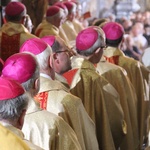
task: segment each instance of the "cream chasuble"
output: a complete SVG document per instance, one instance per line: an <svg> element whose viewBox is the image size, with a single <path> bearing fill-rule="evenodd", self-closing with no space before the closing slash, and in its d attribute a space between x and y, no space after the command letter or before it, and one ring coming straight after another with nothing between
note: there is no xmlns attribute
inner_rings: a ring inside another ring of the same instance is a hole
<svg viewBox="0 0 150 150"><path fill-rule="evenodd" d="M74 132L66 122L60 117L54 114L44 110L42 110L36 106L36 104L32 98L30 101L28 110L26 115L25 118L23 129L22 129L24 133L26 139L30 140L33 143L41 147L45 150L71 150L69 149L77 150L81 150L81 148L78 141L75 133Z"/></svg>
<svg viewBox="0 0 150 150"><path fill-rule="evenodd" d="M95 127L94 123L88 115L80 99L74 95L70 94L68 88L64 86L61 82L47 78L47 77L42 75L41 77L40 75L40 89L39 93L37 97L38 97L41 108L46 109L46 110L56 114L63 118L72 128L75 132L82 148L82 150L98 150L98 144L96 136Z"/></svg>
<svg viewBox="0 0 150 150"><path fill-rule="evenodd" d="M58 36L59 34L59 29L55 26L45 20L43 20L42 23L40 23L35 31L35 35L41 38L42 37L46 36L47 35L51 35Z"/></svg>
<svg viewBox="0 0 150 150"><path fill-rule="evenodd" d="M74 57L72 60L72 65L73 69L64 74L64 78L65 76L69 82L71 90L71 93L81 98L82 101L85 108L89 115L95 123L96 125L96 131L100 149L111 150L115 149L115 146L119 147L126 134L126 124L124 121L124 117L122 109L120 103L119 96L117 92L104 78L97 74L94 65L90 63L90 62L79 57ZM69 80L71 76L72 80Z"/></svg>

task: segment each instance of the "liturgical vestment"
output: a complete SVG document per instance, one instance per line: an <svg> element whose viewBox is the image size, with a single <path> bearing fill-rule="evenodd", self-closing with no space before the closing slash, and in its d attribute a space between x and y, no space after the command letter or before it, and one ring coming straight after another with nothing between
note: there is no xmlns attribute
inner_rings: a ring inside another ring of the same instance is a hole
<svg viewBox="0 0 150 150"><path fill-rule="evenodd" d="M0 145L1 150L14 150L12 149L19 150L30 150L26 143L24 142L23 141L23 140L17 136L12 132L0 124L0 141L2 141Z"/></svg>
<svg viewBox="0 0 150 150"><path fill-rule="evenodd" d="M134 150L138 150L139 148L139 139L138 128L137 113L136 109L137 99L134 88L129 79L125 70L122 68L118 66L113 64L106 61L104 57L102 57L99 63L96 64L96 69L100 75L101 75L109 81L117 91L119 93L120 97L120 101L124 114L125 120L127 124L127 132L126 136L123 141L120 148L122 150L127 150L131 149Z"/></svg>
<svg viewBox="0 0 150 150"><path fill-rule="evenodd" d="M42 23L39 24L35 32L35 35L41 38L42 37L46 36L47 35L51 35L58 36L59 34L59 29L57 27L45 20L43 20Z"/></svg>
<svg viewBox="0 0 150 150"><path fill-rule="evenodd" d="M96 125L96 131L100 149L110 150L117 149L120 145L123 139L126 134L126 124L124 121L124 116L122 108L120 104L119 96L116 90L102 77L98 74L97 75L96 70L93 64L88 61L83 59L83 58L78 57L74 57L72 60L72 68L74 68L63 75L67 79L71 89L71 93L81 98L82 101L85 108L89 115L95 123Z"/></svg>
<svg viewBox="0 0 150 150"><path fill-rule="evenodd" d="M98 144L96 136L95 127L94 123L89 116L86 111L80 99L77 97L69 93L68 88L67 88L60 82L56 80L53 80L49 78L44 74L40 74L40 87L39 94L35 97L39 100L40 106L40 107L56 114L57 115L61 116L72 128L75 132L82 148L82 150L98 150Z"/></svg>
<svg viewBox="0 0 150 150"><path fill-rule="evenodd" d="M0 30L0 56L4 61L10 56L16 53L18 53L21 46L26 40L31 38L35 38L36 36L32 34L20 23L19 23L8 22L4 24Z"/></svg>
<svg viewBox="0 0 150 150"><path fill-rule="evenodd" d="M75 40L77 35L77 33L72 22L68 20L64 22L61 26L62 27L64 31L67 36L67 37L70 42Z"/></svg>
<svg viewBox="0 0 150 150"><path fill-rule="evenodd" d="M129 78L135 89L135 92L137 96L137 113L139 129L140 145L141 148L142 146L142 145L147 138L148 134L147 133L147 120L149 112L149 75L150 71L143 65L138 61L128 57L124 55L122 51L117 48L113 47L106 47L108 48L104 51L104 55L107 61L115 64L125 69Z"/></svg>
<svg viewBox="0 0 150 150"><path fill-rule="evenodd" d="M71 150L69 149L77 150L81 150L81 148L76 136L76 135L69 125L60 117L59 117L56 115L47 111L40 109L34 101L33 99L30 99L29 103L29 107L26 114L24 124L23 129L22 129L24 133L26 139L30 140L33 143L41 147L45 150Z"/></svg>
<svg viewBox="0 0 150 150"><path fill-rule="evenodd" d="M24 140L24 135L22 131L19 129L15 127L8 123L1 121L0 123L5 127L16 135L20 138L22 139L22 141L26 143L30 149L31 150L43 150L43 149L37 146L32 143L30 142L32 141L29 141L25 139Z"/></svg>

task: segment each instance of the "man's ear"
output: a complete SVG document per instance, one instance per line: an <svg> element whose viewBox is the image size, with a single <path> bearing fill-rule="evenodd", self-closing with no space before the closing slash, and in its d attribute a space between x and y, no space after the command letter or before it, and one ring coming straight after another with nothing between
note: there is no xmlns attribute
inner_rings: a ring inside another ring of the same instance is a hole
<svg viewBox="0 0 150 150"><path fill-rule="evenodd" d="M6 15L4 17L4 21L5 19L7 23L8 21L8 19Z"/></svg>
<svg viewBox="0 0 150 150"><path fill-rule="evenodd" d="M101 48L99 48L93 53L98 54L101 50Z"/></svg>
<svg viewBox="0 0 150 150"><path fill-rule="evenodd" d="M123 37L121 42L120 42L119 47L120 49L124 49L123 48L125 42L125 38Z"/></svg>
<svg viewBox="0 0 150 150"><path fill-rule="evenodd" d="M52 53L49 57L49 65L51 72L50 70L51 77L54 81L55 77L55 70L54 72L55 68L55 62L53 61L55 61L53 57L53 55Z"/></svg>
<svg viewBox="0 0 150 150"><path fill-rule="evenodd" d="M21 22L24 26L26 22L26 16L23 16L21 20Z"/></svg>
<svg viewBox="0 0 150 150"><path fill-rule="evenodd" d="M50 68L51 68L55 67L53 65L54 61L54 57L52 53L49 57L49 62Z"/></svg>
<svg viewBox="0 0 150 150"><path fill-rule="evenodd" d="M34 86L34 90L35 88L37 92L38 91L40 87L40 79L38 77L35 81Z"/></svg>
<svg viewBox="0 0 150 150"><path fill-rule="evenodd" d="M57 53L52 53L52 56L54 60L56 60L58 56Z"/></svg>
<svg viewBox="0 0 150 150"><path fill-rule="evenodd" d="M22 129L24 122L24 118L26 113L26 109L23 109L23 110L19 118L18 117L17 128Z"/></svg>
<svg viewBox="0 0 150 150"><path fill-rule="evenodd" d="M50 64L51 68L54 68L56 64L58 64L60 62L58 58L58 54L56 53L52 53L50 57Z"/></svg>

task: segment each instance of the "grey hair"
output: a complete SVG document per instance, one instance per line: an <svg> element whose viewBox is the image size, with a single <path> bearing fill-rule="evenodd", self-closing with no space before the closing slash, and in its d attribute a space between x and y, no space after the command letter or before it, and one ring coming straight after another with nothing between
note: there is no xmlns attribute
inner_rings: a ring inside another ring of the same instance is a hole
<svg viewBox="0 0 150 150"><path fill-rule="evenodd" d="M72 3L72 9L67 11L69 12L68 13L69 15L76 12L77 6L74 2L70 2Z"/></svg>
<svg viewBox="0 0 150 150"><path fill-rule="evenodd" d="M32 89L36 79L39 78L40 74L40 69L39 64L36 57L35 58L35 54L34 56L33 54L28 52L24 52L24 53L28 53L33 56L34 60L35 60L36 66L35 70L31 78L25 82L23 83L22 84L22 85L26 91L30 91ZM31 94L32 96L32 93Z"/></svg>
<svg viewBox="0 0 150 150"><path fill-rule="evenodd" d="M60 10L58 13L52 16L46 16L46 20L49 22L52 22L50 21L56 18L63 18L65 14L64 10L61 8L59 8Z"/></svg>
<svg viewBox="0 0 150 150"><path fill-rule="evenodd" d="M48 44L46 49L47 50L45 50L41 53L37 55L36 56L37 59L41 70L45 70L45 69L49 68L49 58L52 53L52 50L50 46Z"/></svg>
<svg viewBox="0 0 150 150"><path fill-rule="evenodd" d="M60 43L55 39L55 41L53 45L52 46L52 51L55 53L57 53L57 51L61 51L63 47L62 47Z"/></svg>
<svg viewBox="0 0 150 150"><path fill-rule="evenodd" d="M4 100L0 101L0 120L6 120L12 122L13 120L13 122L20 117L21 114L24 109L27 109L29 98L28 92L27 94L25 91L25 93L15 98L7 100Z"/></svg>

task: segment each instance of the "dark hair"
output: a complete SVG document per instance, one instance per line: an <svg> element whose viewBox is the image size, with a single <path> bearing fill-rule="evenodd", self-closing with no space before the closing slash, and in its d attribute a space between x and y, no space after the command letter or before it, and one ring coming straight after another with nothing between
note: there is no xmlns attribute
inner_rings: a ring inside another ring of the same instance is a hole
<svg viewBox="0 0 150 150"><path fill-rule="evenodd" d="M56 51L60 51L62 48L62 47L59 42L55 39L54 43L51 47L53 52L56 53L58 52Z"/></svg>
<svg viewBox="0 0 150 150"><path fill-rule="evenodd" d="M100 19L96 19L93 23L92 25L97 26L99 26L104 23L108 21L106 18L102 18Z"/></svg>
<svg viewBox="0 0 150 150"><path fill-rule="evenodd" d="M26 8L21 14L13 16L10 16L6 14L5 17L7 21L13 21L11 22L16 21L20 21L25 15L26 17Z"/></svg>
<svg viewBox="0 0 150 150"><path fill-rule="evenodd" d="M106 38L106 44L107 46L118 47L123 38L123 37L122 35L119 39L115 40L110 40Z"/></svg>

